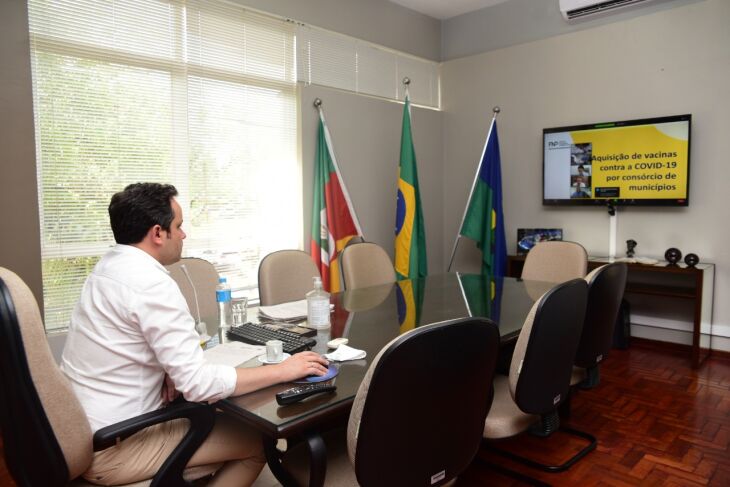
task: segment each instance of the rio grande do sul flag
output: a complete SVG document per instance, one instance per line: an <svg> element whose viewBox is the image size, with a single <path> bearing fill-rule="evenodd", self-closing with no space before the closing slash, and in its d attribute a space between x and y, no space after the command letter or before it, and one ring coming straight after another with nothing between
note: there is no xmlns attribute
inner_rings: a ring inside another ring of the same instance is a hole
<svg viewBox="0 0 730 487"><path fill-rule="evenodd" d="M398 279L411 279L427 276L427 265L424 221L422 211L418 179L416 159L411 130L410 101L406 93L403 117L397 198L395 235L395 268Z"/></svg>
<svg viewBox="0 0 730 487"><path fill-rule="evenodd" d="M337 257L351 238L362 235L359 223L353 209L349 195L343 182L335 159L330 136L321 107L319 111L320 117L316 153L315 157L313 203L310 254L320 271L324 289L334 293L342 290Z"/></svg>

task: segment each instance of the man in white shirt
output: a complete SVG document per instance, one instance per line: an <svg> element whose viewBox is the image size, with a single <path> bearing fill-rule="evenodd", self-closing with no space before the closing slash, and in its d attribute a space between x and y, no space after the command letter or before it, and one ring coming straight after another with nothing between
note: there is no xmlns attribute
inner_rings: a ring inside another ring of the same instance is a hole
<svg viewBox="0 0 730 487"><path fill-rule="evenodd" d="M61 365L83 406L93 430L163 407L180 393L189 401L210 402L314 374L323 375L327 370L327 361L314 352L302 352L277 365L243 369L206 363L188 306L178 287L164 266L180 260L184 238L182 211L175 198L177 191L173 186L153 183L136 183L113 195L109 208L111 225L117 245L100 259L84 285L80 299L73 312ZM91 468L83 475L91 482L106 485L133 482L153 476L187 431L187 420L176 420L148 428L95 455ZM221 415L206 441L192 457L189 466L226 462L208 485L242 486L253 484L265 462L259 437L241 425Z"/></svg>

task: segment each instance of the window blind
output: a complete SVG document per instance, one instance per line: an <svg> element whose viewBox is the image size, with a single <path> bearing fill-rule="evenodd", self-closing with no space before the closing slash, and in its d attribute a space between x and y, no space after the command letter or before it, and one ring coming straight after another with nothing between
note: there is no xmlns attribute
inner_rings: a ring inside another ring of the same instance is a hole
<svg viewBox="0 0 730 487"><path fill-rule="evenodd" d="M97 260L114 243L106 212L111 195L133 181L170 182L178 187L185 223L184 254L208 259L237 287L249 288L249 296L255 293L258 263L264 254L277 249L302 247L301 169L296 152L296 89L294 28L291 23L252 12L235 5L217 1L93 0L28 0L33 78L46 328L65 328L84 280Z"/></svg>
<svg viewBox="0 0 730 487"><path fill-rule="evenodd" d="M307 25L299 25L297 29L298 73L298 80L305 83L326 86L396 100L403 100L405 96L403 78L408 77L411 81L409 88L412 103L436 108L440 108L440 67L438 63L412 56L341 34Z"/></svg>

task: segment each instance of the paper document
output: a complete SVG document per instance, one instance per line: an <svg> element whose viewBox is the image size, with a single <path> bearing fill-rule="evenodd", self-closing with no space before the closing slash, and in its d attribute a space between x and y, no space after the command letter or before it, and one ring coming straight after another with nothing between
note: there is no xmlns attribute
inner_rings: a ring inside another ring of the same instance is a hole
<svg viewBox="0 0 730 487"><path fill-rule="evenodd" d="M226 365L235 367L253 358L266 353L265 347L232 341L211 348L204 351L205 358L208 362L221 365Z"/></svg>
<svg viewBox="0 0 730 487"><path fill-rule="evenodd" d="M307 318L307 300L300 300L298 301L287 302L271 306L259 306L259 315L265 318L282 321L289 321L302 320Z"/></svg>
<svg viewBox="0 0 730 487"><path fill-rule="evenodd" d="M301 321L307 319L307 300L302 300L282 303L277 305L267 306L259 306L258 310L259 316L267 320L290 322ZM334 305L330 303L330 311L334 310Z"/></svg>

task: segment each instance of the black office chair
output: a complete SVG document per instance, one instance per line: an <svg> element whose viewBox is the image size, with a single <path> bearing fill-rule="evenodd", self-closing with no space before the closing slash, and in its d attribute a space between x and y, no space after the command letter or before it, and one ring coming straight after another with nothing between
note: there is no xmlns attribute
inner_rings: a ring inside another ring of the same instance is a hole
<svg viewBox="0 0 730 487"><path fill-rule="evenodd" d="M585 322L575 359L571 386L577 385L584 389L590 389L596 387L600 381L599 365L607 356L611 348L613 337L614 328L625 289L628 269L626 263L612 263L600 267L594 270L585 278L589 287Z"/></svg>
<svg viewBox="0 0 730 487"><path fill-rule="evenodd" d="M558 407L568 398L573 362L580 338L584 320L588 290L584 279L575 279L558 285L543 295L534 305L526 319L516 344L508 377L499 375L494 380L494 402L484 426L485 447L529 466L552 472L564 471L596 447L596 441L593 436L570 428L560 426ZM512 437L529 430L533 434L544 437L552 434L559 429L588 441L588 445L561 465L547 465L499 448L494 440Z"/></svg>
<svg viewBox="0 0 730 487"><path fill-rule="evenodd" d="M412 330L391 341L373 360L359 389L350 414L347 432L347 456L343 444L327 444L328 453L326 485L346 486L353 485L386 487L391 486L436 486L445 484L456 477L468 467L478 451L484 422L492 400L491 384L499 345L499 332L495 323L483 318L467 318L423 326ZM296 447L285 455L284 464L303 485L308 477L308 459L303 447Z"/></svg>
<svg viewBox="0 0 730 487"><path fill-rule="evenodd" d="M48 344L37 304L29 288L16 274L0 266L0 390L4 391L0 406L0 427L2 431L6 464L13 479L21 486L53 487L66 485L86 471L91 464L92 452L104 449L146 427L178 418L187 418L191 424L189 431L151 481L151 486L177 486L190 485L183 477L183 471L188 461L213 428L214 412L211 406L183 402L100 429L93 437L85 414L68 381L55 363ZM213 473L220 465L193 468L185 470L185 479L196 479Z"/></svg>

